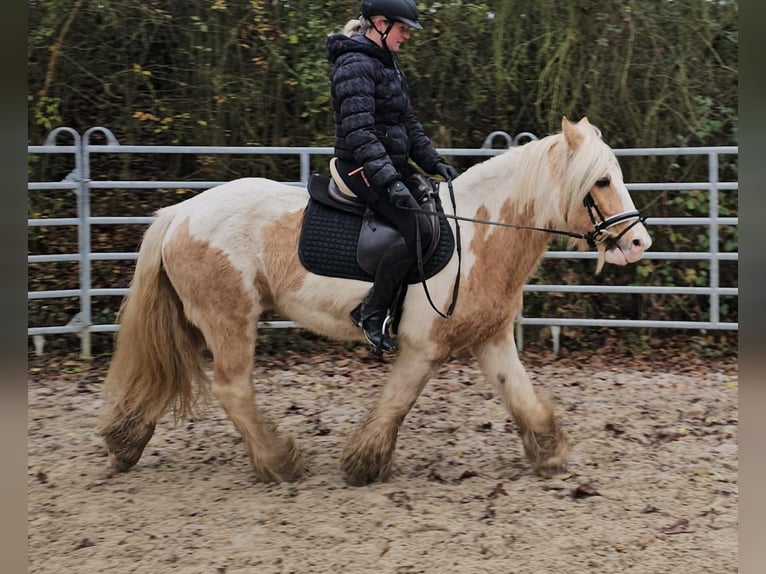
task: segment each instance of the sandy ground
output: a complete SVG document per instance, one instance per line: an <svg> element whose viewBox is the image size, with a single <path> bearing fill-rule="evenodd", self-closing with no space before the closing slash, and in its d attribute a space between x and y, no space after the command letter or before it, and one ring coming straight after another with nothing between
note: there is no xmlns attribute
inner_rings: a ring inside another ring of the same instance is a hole
<svg viewBox="0 0 766 574"><path fill-rule="evenodd" d="M352 352L272 360L257 369L255 383L261 404L302 447L310 460L312 475L297 483L265 484L254 481L239 436L216 403L200 419L174 423L163 419L137 467L122 475L108 473L105 449L93 428L101 405L100 382L103 371L70 363L30 369L28 401L28 572L40 573L436 573L732 573L738 570L738 389L736 360L724 368L699 364L689 368L664 365L608 366L601 356L582 361L554 361L528 367L539 391L551 396L574 446L570 468L575 474L567 480L543 480L531 472L510 419L471 359L453 361L429 384L401 428L392 480L362 488L345 486L338 463L341 446L377 394L388 367Z"/></svg>

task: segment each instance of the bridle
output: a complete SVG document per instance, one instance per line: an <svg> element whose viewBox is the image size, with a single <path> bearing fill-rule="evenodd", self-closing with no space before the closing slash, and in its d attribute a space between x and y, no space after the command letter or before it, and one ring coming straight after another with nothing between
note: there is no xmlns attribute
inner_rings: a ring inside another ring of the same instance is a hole
<svg viewBox="0 0 766 574"><path fill-rule="evenodd" d="M568 232L562 232L574 237L582 238L587 241L590 248L595 248L598 243L606 242L606 249L614 248L625 233L639 223L643 223L648 219L644 216L641 216L639 210L628 211L606 218L603 215L590 192L588 192L583 201L594 229L584 234L580 234ZM635 220L616 236L614 236L610 233L609 229L617 224L631 219ZM562 233L561 231L552 230L544 230L549 232Z"/></svg>
<svg viewBox="0 0 766 574"><path fill-rule="evenodd" d="M647 217L641 215L638 210L627 211L605 218L590 191L583 200L594 230L583 233L573 232L565 230L538 227L458 216L456 212L456 205L452 180L447 180L453 214L449 214L437 211L433 212L407 206L399 206L404 210L423 213L455 221L455 236L458 265L450 304L446 312L440 311L433 302L426 284L422 258L422 250L420 242L420 232L418 228L416 232L418 269L427 299L432 308L443 318L449 318L453 313L456 305L459 289L462 255L459 221L464 221L481 224L508 227L519 230L533 230L585 240L591 249L595 249L597 244L605 243L605 250L614 248L625 233L639 223L644 223ZM609 229L618 224L629 220L635 220L616 236L611 233ZM602 186L602 180L598 180L597 185ZM416 217L416 228L418 222Z"/></svg>

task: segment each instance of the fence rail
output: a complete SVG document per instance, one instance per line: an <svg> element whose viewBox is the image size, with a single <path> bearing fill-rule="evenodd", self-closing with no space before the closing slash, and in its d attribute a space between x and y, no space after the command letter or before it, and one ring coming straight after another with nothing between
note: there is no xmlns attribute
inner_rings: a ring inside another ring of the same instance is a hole
<svg viewBox="0 0 766 574"><path fill-rule="evenodd" d="M52 131L42 146L28 146L28 155L52 154L71 155L75 167L63 181L28 182L28 192L53 191L74 191L77 202L77 217L47 218L28 218L28 226L76 227L78 234L78 254L29 254L27 263L79 262L79 289L28 291L28 300L64 298L79 298L79 311L67 324L29 327L27 331L41 350L43 335L79 334L82 357L91 357L91 333L117 331L117 324L92 324L91 304L94 297L126 295L128 288L94 289L91 283L91 262L106 260L136 260L136 252L91 252L91 225L148 224L152 217L93 217L90 213L91 191L102 189L206 189L224 182L220 181L150 181L140 180L108 181L91 179L90 159L95 154L129 154L284 155L297 156L301 178L288 184L306 185L310 175L311 157L329 156L334 152L332 147L225 147L203 146L145 146L121 145L111 131L102 127L89 128L83 135L71 128L63 127ZM738 288L719 286L719 261L738 261L738 252L720 252L718 235L719 226L738 226L738 217L721 217L719 209L719 192L738 192L738 182L719 182L719 156L738 155L738 146L710 147L637 148L613 150L617 156L680 156L705 155L708 161L708 181L686 182L627 183L629 191L646 192L704 190L709 191L709 204L707 217L648 218L645 225L708 226L709 248L703 252L648 252L644 258L659 260L701 260L709 262L709 284L705 287L671 286L666 287L631 285L617 286L585 285L526 285L523 292L654 294L689 294L709 297L709 321L691 321L584 318L528 317L521 313L517 318L517 342L523 345L523 325L551 326L555 335L565 326L586 327L590 326L730 330L738 330L738 323L722 321L719 316L719 297L738 296ZM492 132L480 148L440 148L438 152L448 156L489 157L507 150L490 147L500 137L507 146L519 145L523 139L536 139L534 135L525 132L514 137L502 132ZM545 259L594 259L597 255L591 252L547 251ZM267 329L297 326L289 321L262 322ZM63 135L70 137L74 145L58 145L57 141ZM90 143L95 133L106 140L105 144Z"/></svg>

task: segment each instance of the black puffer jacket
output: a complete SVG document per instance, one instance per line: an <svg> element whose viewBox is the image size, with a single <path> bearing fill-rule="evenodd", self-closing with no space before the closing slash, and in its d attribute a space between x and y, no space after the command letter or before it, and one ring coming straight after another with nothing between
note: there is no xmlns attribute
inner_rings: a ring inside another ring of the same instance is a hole
<svg viewBox="0 0 766 574"><path fill-rule="evenodd" d="M415 115L410 102L406 80L392 53L359 34L350 35L336 34L327 39L328 58L332 66L330 72L332 101L335 117L335 153L338 158L363 166L365 175L375 189L384 189L392 181L408 174L408 157L428 173L434 173L434 167L440 158Z"/></svg>

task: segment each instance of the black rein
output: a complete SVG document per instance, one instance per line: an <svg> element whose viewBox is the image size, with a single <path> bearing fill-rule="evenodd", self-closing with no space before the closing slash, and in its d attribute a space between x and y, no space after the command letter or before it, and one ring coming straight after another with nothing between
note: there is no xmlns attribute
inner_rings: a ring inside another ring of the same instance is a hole
<svg viewBox="0 0 766 574"><path fill-rule="evenodd" d="M580 233L563 230L544 228L472 218L457 215L452 180L448 178L447 182L454 215L436 212L431 212L421 209L402 205L401 209L433 215L455 221L455 236L458 267L452 293L452 299L446 312L440 311L432 300L427 285L424 272L419 228L416 234L417 239L418 269L427 299L432 308L443 318L449 318L453 313L458 299L462 254L459 221L463 221L511 228L519 230L526 229L586 240L590 248L594 249L598 243L605 241L608 249L615 247L620 238L629 230L639 223L643 223L648 219L637 210L621 213L608 218L604 217L590 192L585 196L583 203L587 210L590 219L594 227L593 231L585 233ZM608 233L609 228L619 223L631 219L635 220L615 237Z"/></svg>

